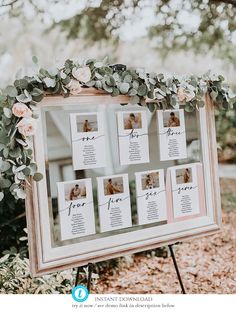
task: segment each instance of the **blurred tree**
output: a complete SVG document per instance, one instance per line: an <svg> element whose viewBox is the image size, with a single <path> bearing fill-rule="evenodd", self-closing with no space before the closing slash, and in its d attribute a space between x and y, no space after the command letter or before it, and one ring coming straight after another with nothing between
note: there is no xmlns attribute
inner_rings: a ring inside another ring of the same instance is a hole
<svg viewBox="0 0 236 313"><path fill-rule="evenodd" d="M147 34L152 41L153 45L164 56L169 52L175 50L192 50L196 52L204 53L210 49L219 57L230 60L236 67L236 56L234 52L236 44L236 0L199 0L195 1L183 0L119 0L112 1L105 0L86 0L84 4L83 8L75 8L74 14L68 18L61 18L60 22L52 20L53 27L58 26L67 33L68 39L74 39L78 37L85 39L88 43L99 41L110 40L114 43L118 42L121 36L121 30L129 33L129 26L133 24L135 26L145 18L147 18L143 12L148 9L154 15L147 27ZM0 4L3 8L4 12L14 16L26 11L27 6L33 8L37 14L49 14L48 9L50 5L55 5L59 3L65 5L65 11L68 6L73 6L72 1L64 0L60 1L56 0L47 0L45 6L45 1L27 0L2 0Z"/></svg>

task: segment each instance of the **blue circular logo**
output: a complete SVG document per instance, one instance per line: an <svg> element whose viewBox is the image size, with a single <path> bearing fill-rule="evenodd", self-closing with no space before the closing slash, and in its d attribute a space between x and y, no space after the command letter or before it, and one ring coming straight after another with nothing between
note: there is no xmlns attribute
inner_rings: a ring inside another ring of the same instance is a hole
<svg viewBox="0 0 236 313"><path fill-rule="evenodd" d="M89 295L88 289L85 286L79 285L75 287L74 287L72 291L72 296L74 300L78 302L82 302L86 301Z"/></svg>

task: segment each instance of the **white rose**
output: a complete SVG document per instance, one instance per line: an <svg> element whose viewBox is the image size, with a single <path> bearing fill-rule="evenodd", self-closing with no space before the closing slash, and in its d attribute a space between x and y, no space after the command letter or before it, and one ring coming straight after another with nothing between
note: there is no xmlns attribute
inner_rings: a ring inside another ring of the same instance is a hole
<svg viewBox="0 0 236 313"><path fill-rule="evenodd" d="M91 72L90 68L86 66L87 67L77 68L79 69L73 68L72 70L72 74L74 78L83 83L88 83L86 82L90 81L91 77Z"/></svg>
<svg viewBox="0 0 236 313"><path fill-rule="evenodd" d="M70 91L70 94L75 95L79 94L82 90L81 86L79 82L80 81L78 81L74 79L73 79L66 85L66 89L67 87Z"/></svg>
<svg viewBox="0 0 236 313"><path fill-rule="evenodd" d="M26 118L24 117L16 126L18 129L19 133L20 133L25 137L34 135L36 131L37 127L37 120L33 118Z"/></svg>
<svg viewBox="0 0 236 313"><path fill-rule="evenodd" d="M18 102L14 104L12 108L12 113L17 117L28 117L32 116L32 112L28 107L28 106L22 103Z"/></svg>

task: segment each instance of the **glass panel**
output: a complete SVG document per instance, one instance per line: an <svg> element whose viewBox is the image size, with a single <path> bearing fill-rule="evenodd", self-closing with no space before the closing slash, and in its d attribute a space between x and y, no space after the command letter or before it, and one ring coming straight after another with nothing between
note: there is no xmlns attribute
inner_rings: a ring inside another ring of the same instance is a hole
<svg viewBox="0 0 236 313"><path fill-rule="evenodd" d="M167 222L161 222L144 225L138 225L137 219L136 196L134 177L134 173L143 171L159 169L164 169L166 175L166 169L171 166L201 161L199 116L198 112L185 113L185 119L187 143L187 150L188 158L176 161L160 161L157 132L156 119L156 113L152 113L147 110L149 138L150 163L125 166L121 166L119 162L118 143L116 116L117 111L129 110L133 108L138 111L139 106L121 106L117 104L106 105L102 104L92 105L71 105L47 107L42 107L42 111L45 152L46 174L47 178L49 211L52 235L52 247L61 246L113 235L130 232L159 225ZM93 189L96 229L96 234L63 241L60 240L60 224L58 213L57 182L72 180L91 177ZM108 130L107 136L109 136L109 147L106 147L107 159L107 167L95 169L74 171L72 165L72 152L69 114L79 112L103 112ZM131 202L132 220L133 226L128 228L101 233L99 224L96 183L96 177L119 174L128 173L129 179Z"/></svg>

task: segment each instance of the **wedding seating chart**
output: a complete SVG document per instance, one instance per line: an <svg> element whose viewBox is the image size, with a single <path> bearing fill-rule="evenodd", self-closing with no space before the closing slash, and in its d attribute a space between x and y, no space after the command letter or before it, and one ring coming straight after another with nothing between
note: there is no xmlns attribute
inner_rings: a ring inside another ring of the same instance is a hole
<svg viewBox="0 0 236 313"><path fill-rule="evenodd" d="M92 113L74 113L70 115L71 130L72 142L72 150L73 164L74 170L86 169L90 169L95 168L104 167L106 163L105 147L105 143L104 124L103 117L101 112L96 112ZM103 147L103 149L100 148Z"/></svg>
<svg viewBox="0 0 236 313"><path fill-rule="evenodd" d="M169 168L171 172L171 177L172 195L174 218L183 217L198 214L200 213L199 198L199 188L197 176L197 163L193 164L186 164Z"/></svg>
<svg viewBox="0 0 236 313"><path fill-rule="evenodd" d="M102 177L97 177L98 191L98 199L99 215L101 232L111 231L112 230L130 227L132 226L131 214L130 199L129 187L128 178L128 174L124 174L122 175L117 175Z"/></svg>
<svg viewBox="0 0 236 313"><path fill-rule="evenodd" d="M167 219L166 210L166 197L164 177L164 170L162 169L160 170L149 171L143 172L135 173L136 181L136 195L137 199L138 219L140 225L152 223L161 221L165 221Z"/></svg>
<svg viewBox="0 0 236 313"><path fill-rule="evenodd" d="M159 110L157 111L158 123L158 131L160 154L160 161L168 160L172 160L183 159L187 157L186 140L186 134L185 125L184 112L183 108L178 110L164 110L166 111Z"/></svg>
<svg viewBox="0 0 236 313"><path fill-rule="evenodd" d="M84 179L64 182L57 182L58 193L59 215L60 220L61 240L65 240L88 235L95 233L95 228L94 211L92 189L91 178Z"/></svg>
<svg viewBox="0 0 236 313"><path fill-rule="evenodd" d="M91 178L82 179L57 183L61 240L65 240L83 236L91 235L96 233L95 226L93 189L97 188L98 209L99 217L99 227L101 233L125 228L132 227L131 203L129 185L129 178L127 172L114 175L96 177L97 184L92 186ZM200 213L199 187L197 171L202 170L200 163L187 164L169 167L166 172L162 169L150 169L146 171L135 173L136 199L138 225L157 223L168 223L182 218L194 216ZM101 112L70 113L73 166L74 170L81 169L85 170L106 166L105 147L106 137L110 134L104 134L104 120ZM149 145L147 115L142 109L133 111L117 111L117 132L119 148L120 165L127 165L145 163L149 162ZM184 110L177 110L157 111L157 134L159 138L160 161L180 159L187 157L186 144L186 136L184 116ZM168 219L169 210L174 219ZM169 177L166 184L165 175ZM172 196L172 202L169 201Z"/></svg>
<svg viewBox="0 0 236 313"><path fill-rule="evenodd" d="M43 99L37 105L37 130L32 137L32 162L12 169L19 179L30 172L29 182L19 190L11 189L13 195L26 196L26 208L30 263L32 275L37 276L73 267L87 266L88 262L95 263L123 255L151 249L205 235L216 233L220 228L221 222L220 191L218 175L214 112L216 104L209 93L210 88L201 91L197 86L190 97L189 79L172 81L169 87L170 79L157 79L161 75L147 75L148 82L144 83L141 71L125 70L120 65L99 67L100 62L88 60L80 66L78 62L73 63L67 62L62 72L71 77L83 67L92 78L88 83L81 82L80 90L67 89L66 96L53 95L46 87ZM163 99L159 99L165 82L171 93L175 89L177 103L175 107L170 107L168 91ZM131 87L126 94L117 94L117 90L125 90L129 83ZM201 96L199 104L195 107L197 96ZM129 96L134 94L132 87L137 91L137 96ZM161 110L165 105L169 106L167 110ZM34 161L38 168L35 174ZM188 113L190 105L193 110ZM18 129L17 138L19 133L23 129ZM147 96L140 95L148 92ZM151 95L154 91L154 100Z"/></svg>
<svg viewBox="0 0 236 313"><path fill-rule="evenodd" d="M149 148L148 137L147 116L145 111L123 111L117 113L119 143L120 161L121 165L144 163L149 163Z"/></svg>

